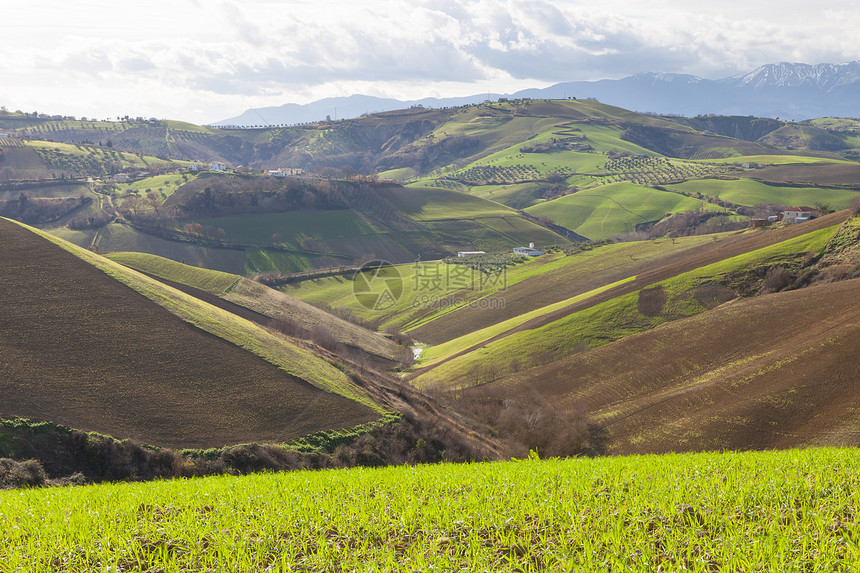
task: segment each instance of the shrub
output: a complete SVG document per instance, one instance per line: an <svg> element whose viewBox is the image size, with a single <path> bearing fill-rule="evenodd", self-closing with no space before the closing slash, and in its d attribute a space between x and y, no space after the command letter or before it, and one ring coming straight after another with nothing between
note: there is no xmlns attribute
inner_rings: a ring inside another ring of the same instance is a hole
<svg viewBox="0 0 860 573"><path fill-rule="evenodd" d="M777 292L782 290L792 284L796 278L793 273L784 267L778 266L769 268L765 275L761 291L762 294Z"/></svg>
<svg viewBox="0 0 860 573"><path fill-rule="evenodd" d="M39 461L32 459L20 462L7 458L0 458L0 489L44 486L48 480L44 469Z"/></svg>

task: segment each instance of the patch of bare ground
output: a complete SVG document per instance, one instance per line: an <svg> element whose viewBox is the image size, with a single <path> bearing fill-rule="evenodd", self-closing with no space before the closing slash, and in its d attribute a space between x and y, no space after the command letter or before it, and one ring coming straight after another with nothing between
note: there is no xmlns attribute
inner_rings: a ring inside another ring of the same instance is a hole
<svg viewBox="0 0 860 573"><path fill-rule="evenodd" d="M195 328L99 270L43 238L12 222L0 219L0 416L48 420L78 429L101 432L167 447L211 447L255 441L282 442L317 431L350 427L378 418L378 414L364 405L318 389L238 347Z"/></svg>
<svg viewBox="0 0 860 573"><path fill-rule="evenodd" d="M586 409L591 421L598 423L605 433L611 453L621 454L703 450L784 448L811 445L860 445L860 331L860 278L740 300L547 365L516 374L488 386L509 396L535 392L561 409Z"/></svg>
<svg viewBox="0 0 860 573"><path fill-rule="evenodd" d="M747 172L741 176L768 182L821 185L850 185L860 187L860 165L828 164L809 164L807 165L791 165L771 166Z"/></svg>

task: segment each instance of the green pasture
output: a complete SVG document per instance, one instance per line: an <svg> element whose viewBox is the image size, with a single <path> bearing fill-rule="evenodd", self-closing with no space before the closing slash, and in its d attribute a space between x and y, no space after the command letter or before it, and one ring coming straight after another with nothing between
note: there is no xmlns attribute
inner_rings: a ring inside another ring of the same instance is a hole
<svg viewBox="0 0 860 573"><path fill-rule="evenodd" d="M668 296L662 311L657 316L645 316L639 310L639 291L622 295L572 314L538 328L517 332L442 364L413 380L415 386L424 387L440 384L456 388L484 382L486 365L492 365L495 372L506 373L542 364L548 355L557 360L582 348L594 348L655 327L667 321L700 313L707 309L694 297L694 288L706 283L713 283L728 274L761 265L796 259L808 251L820 252L837 231L837 225L696 269L650 286L664 288Z"/></svg>
<svg viewBox="0 0 860 573"><path fill-rule="evenodd" d="M736 204L752 206L762 203L774 203L795 206L803 205L814 206L816 202L826 203L835 209L847 208L852 199L860 195L857 191L842 189L815 187L803 187L772 185L745 178L733 180L717 179L707 179L691 181L669 186L670 189L689 194L700 193L705 196L718 197Z"/></svg>
<svg viewBox="0 0 860 573"><path fill-rule="evenodd" d="M573 304L632 280L636 277L635 276L602 286L587 292L498 323L452 340L442 344L426 347L423 351L418 366L428 366L477 344L503 333L528 321Z"/></svg>
<svg viewBox="0 0 860 573"><path fill-rule="evenodd" d="M417 221L431 221L451 219L472 219L478 217L504 216L505 215L516 216L516 212L511 209L500 204L463 193L442 189L426 187L418 187L400 188L392 187L380 191L383 196L408 216Z"/></svg>
<svg viewBox="0 0 860 573"><path fill-rule="evenodd" d="M503 204L516 209L522 209L531 206L543 200L539 197L550 185L546 183L519 183L515 184L474 186L467 189L471 195Z"/></svg>
<svg viewBox="0 0 860 573"><path fill-rule="evenodd" d="M208 247L196 243L173 241L140 231L128 225L116 223L112 223L96 231L84 231L52 230L53 234L60 236L82 247L95 249L99 252L134 252L149 253L198 267L218 270L234 274L244 274L246 254L243 250Z"/></svg>
<svg viewBox="0 0 860 573"><path fill-rule="evenodd" d="M379 233L379 232L351 210L323 210L319 211L295 211L209 218L194 220L205 226L224 229L227 241L233 242L258 245L281 244L289 247L314 251L313 241L340 238L350 238ZM273 240L274 234L280 235L280 240Z"/></svg>
<svg viewBox="0 0 860 573"><path fill-rule="evenodd" d="M719 208L703 201L668 192L629 183L615 183L601 187L585 190L528 208L527 212L536 216L543 215L548 217L556 223L592 240L604 239L616 234L633 231L637 224L658 221L668 213L682 212L699 209L714 210Z"/></svg>
<svg viewBox="0 0 860 573"><path fill-rule="evenodd" d="M159 175L148 177L128 183L119 184L120 191L127 191L137 193L156 192L162 197L162 201L168 198L181 186L196 179L198 176L194 174L174 174Z"/></svg>
<svg viewBox="0 0 860 573"><path fill-rule="evenodd" d="M191 266L158 256L145 253L125 252L115 252L104 255L109 259L144 273L163 279L183 284L206 291L219 296L226 293L241 280L239 276L218 271Z"/></svg>
<svg viewBox="0 0 860 573"><path fill-rule="evenodd" d="M281 286L279 290L297 298L315 304L325 304L335 307L343 306L364 320L385 326L395 326L404 330L413 330L441 317L456 320L457 310L514 285L526 285L537 290L545 288L547 281L577 283L589 280L599 280L663 256L695 247L714 240L713 236L680 237L673 242L661 240L619 243L583 250L569 256L562 252L549 253L506 268L501 282L465 270L460 265L449 265L441 261L426 261L419 264L411 263L396 266L403 283L402 293L396 304L384 310L370 310L362 307L353 295L352 275L319 278ZM535 303L530 310L537 310L543 305ZM568 297L559 296L551 302L558 302ZM447 303L449 298L455 300L453 304ZM506 320L500 313L499 321ZM464 276L469 280L462 284Z"/></svg>

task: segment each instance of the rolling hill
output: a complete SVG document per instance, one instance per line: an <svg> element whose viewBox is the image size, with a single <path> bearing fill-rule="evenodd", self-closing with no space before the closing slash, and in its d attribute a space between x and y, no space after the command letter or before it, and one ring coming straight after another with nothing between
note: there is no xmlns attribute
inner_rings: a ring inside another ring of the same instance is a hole
<svg viewBox="0 0 860 573"><path fill-rule="evenodd" d="M100 257L90 254L88 263L74 247L62 245L8 220L0 220L3 313L0 317L0 345L2 349L2 400L0 415L37 418L163 446L180 447L209 447L253 441L284 441L321 430L348 427L379 418L379 409L339 370L317 356L244 321Z"/></svg>
<svg viewBox="0 0 860 573"><path fill-rule="evenodd" d="M801 123L737 116L663 117L641 114L588 99L547 100L527 97L440 109L408 109L371 114L354 119L252 129L219 129L167 121L134 120L94 122L19 114L1 114L0 123L14 135L0 160L0 177L8 180L0 192L15 200L25 191L37 198L61 198L61 177L91 177L66 191L90 198L90 202L63 218L32 221L77 244L105 251L139 251L245 276L347 266L378 258L395 263L442 258L461 250L507 251L513 246L534 242L544 246L649 231L677 213L701 210L700 225L709 232L739 229L761 201L777 204L820 202L836 209L846 207L860 190L860 141L853 123L829 118ZM180 159L201 161L218 159L238 168L229 173L190 171ZM266 168L302 168L305 176L281 179L263 177ZM129 181L115 180L120 170L129 172Z"/></svg>
<svg viewBox="0 0 860 573"><path fill-rule="evenodd" d="M663 325L649 331L518 374L508 376L473 392L514 396L524 392L538 392L548 400L572 408L584 408L606 432L610 453L650 453L736 449L766 449L824 445L856 445L860 431L860 421L857 417L860 366L849 358L860 351L860 279L736 301L707 312Z"/></svg>
<svg viewBox="0 0 860 573"><path fill-rule="evenodd" d="M452 395L464 407L485 415L490 404L528 402L536 397L562 411L587 413L595 431L613 454L687 450L784 447L856 443L857 427L851 413L856 406L847 399L860 375L854 361L842 359L856 352L860 281L831 282L860 273L860 253L857 231L860 220L844 211L818 219L811 226L797 225L764 232L731 235L650 265L637 275L583 293L485 327L442 333L440 318L410 332L420 341L435 332L434 345L424 349L412 379L413 384ZM443 320L466 325L469 310L453 309ZM785 292L776 291L812 283L816 285ZM807 404L815 405L813 411L800 411Z"/></svg>
<svg viewBox="0 0 860 573"><path fill-rule="evenodd" d="M164 281L194 296L265 326L283 324L282 328L294 327L293 336L313 339L315 331L320 339L323 333L349 349L365 353L369 356L387 362L384 366L391 368L398 357L398 346L383 336L325 312L307 303L243 277L186 265L152 255L141 253L113 253L106 255L109 259Z"/></svg>

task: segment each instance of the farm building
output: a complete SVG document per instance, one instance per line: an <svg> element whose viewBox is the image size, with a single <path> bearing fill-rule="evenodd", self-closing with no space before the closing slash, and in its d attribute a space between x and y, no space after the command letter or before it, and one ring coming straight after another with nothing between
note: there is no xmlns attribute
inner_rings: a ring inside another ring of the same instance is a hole
<svg viewBox="0 0 860 573"><path fill-rule="evenodd" d="M540 256L546 253L535 248L534 243L530 243L528 247L517 247L513 248L513 253L522 255L531 256Z"/></svg>
<svg viewBox="0 0 860 573"><path fill-rule="evenodd" d="M802 206L797 207L792 207L782 212L782 221L789 223L800 223L819 216L819 211L810 207Z"/></svg>
<svg viewBox="0 0 860 573"><path fill-rule="evenodd" d="M460 258L464 258L482 255L484 255L487 253L484 251L458 251L457 256Z"/></svg>
<svg viewBox="0 0 860 573"><path fill-rule="evenodd" d="M267 174L273 177L277 177L281 178L291 176L298 176L303 174L303 170L298 168L280 168L273 170L268 170Z"/></svg>
<svg viewBox="0 0 860 573"><path fill-rule="evenodd" d="M226 169L226 164L219 162L215 161L210 163L210 169L211 171L222 172Z"/></svg>

